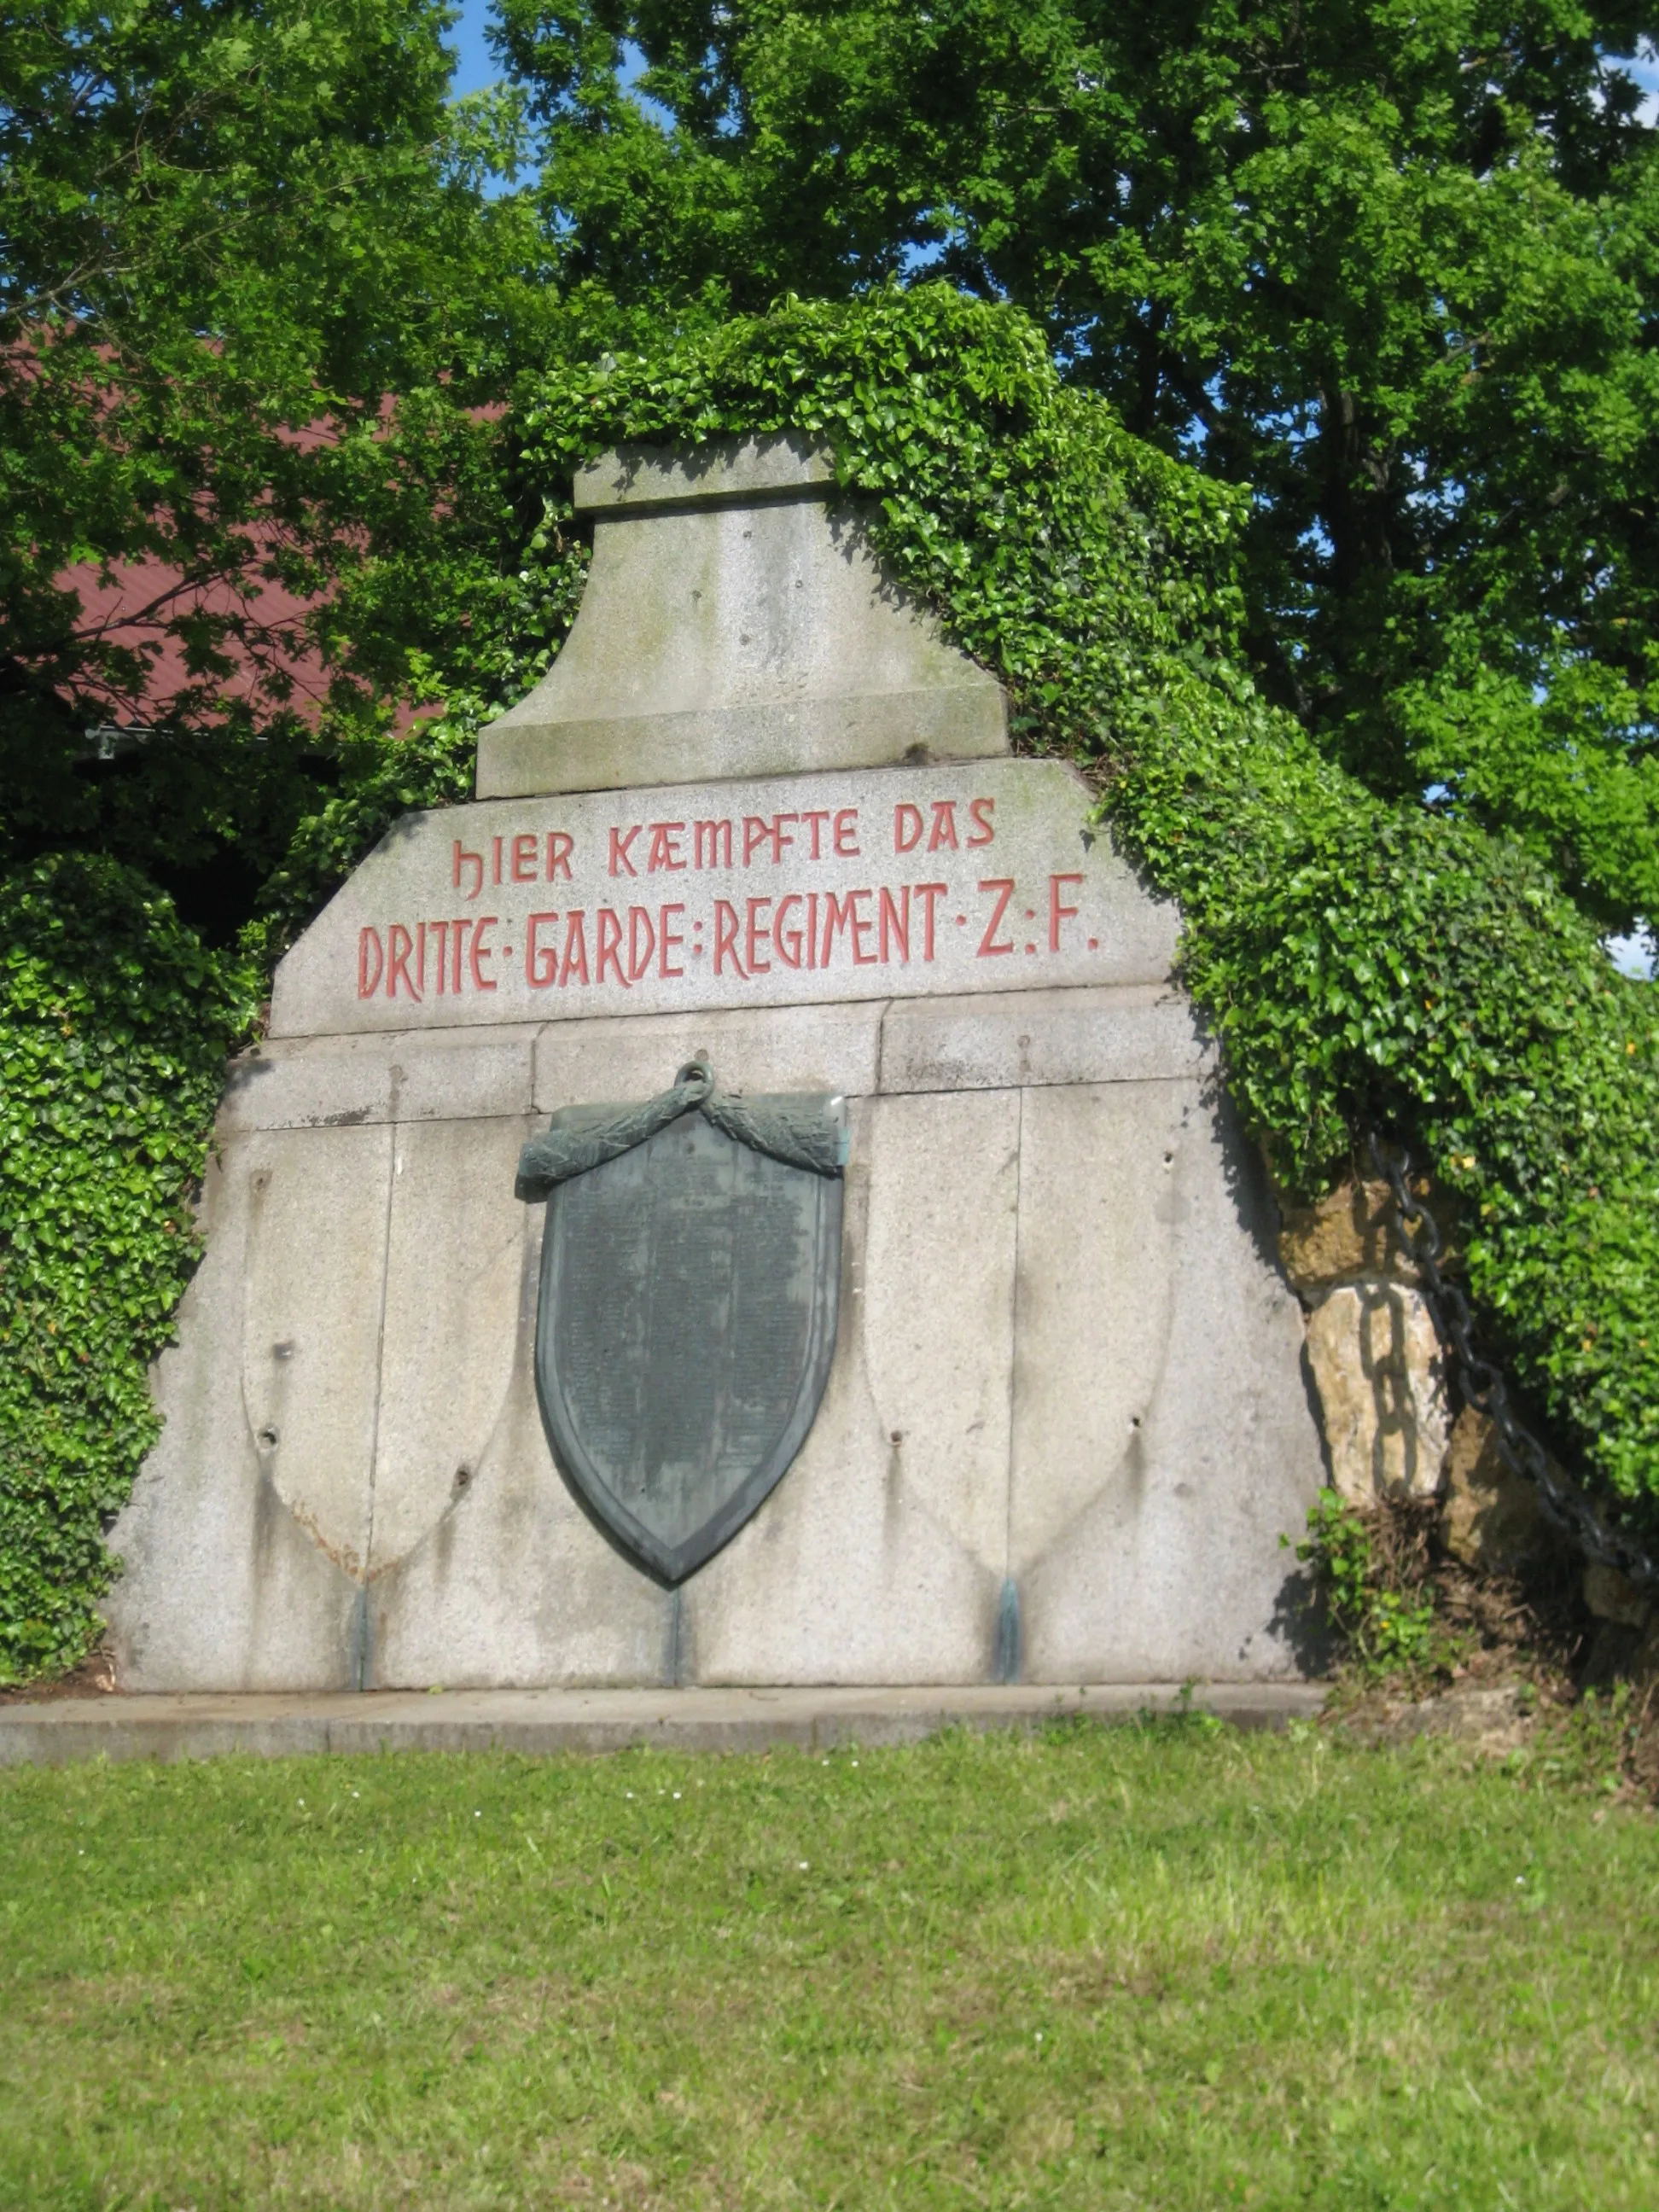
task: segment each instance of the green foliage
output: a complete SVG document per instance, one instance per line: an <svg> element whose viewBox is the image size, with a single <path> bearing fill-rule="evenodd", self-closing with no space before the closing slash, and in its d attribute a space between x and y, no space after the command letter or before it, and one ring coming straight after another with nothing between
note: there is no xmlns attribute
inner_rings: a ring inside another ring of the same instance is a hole
<svg viewBox="0 0 1659 2212"><path fill-rule="evenodd" d="M558 308L539 283L534 223L519 201L489 202L483 187L517 146L514 103L449 105L441 0L287 0L100 7L82 0L24 0L0 40L0 168L6 179L0 282L0 866L68 845L113 854L192 896L215 869L227 935L331 775L331 738L373 732L415 683L410 659L434 623L464 628L483 587L476 573L514 553L527 522L503 515L496 431L476 404L498 401L517 368L552 343ZM376 563L379 622L360 651L342 595ZM149 735L112 763L88 758L88 726L137 723ZM123 586L121 624L97 591Z"/></svg>
<svg viewBox="0 0 1659 2212"><path fill-rule="evenodd" d="M209 954L149 884L110 860L59 858L0 881L0 1684L76 1662L98 1630L94 1602L114 1571L100 1536L160 1428L148 1392L147 1364L169 1338L175 1306L197 1256L191 1208L228 1049L252 1015L253 971Z"/></svg>
<svg viewBox="0 0 1659 2212"><path fill-rule="evenodd" d="M1432 1595L1422 1589L1403 1589L1390 1580L1366 1519L1331 1489L1322 1490L1308 1516L1308 1534L1295 1545L1296 1558L1311 1569L1331 1624L1347 1658L1370 1680L1402 1677L1412 1682L1433 1671L1443 1656L1447 1640L1437 1622Z"/></svg>
<svg viewBox="0 0 1659 2212"><path fill-rule="evenodd" d="M1467 1211L1470 1285L1487 1334L1568 1458L1606 1504L1659 1530L1659 1348L1650 1323L1659 1291L1659 1019L1652 991L1613 972L1581 908L1522 841L1376 795L1327 757L1291 717L1264 704L1236 664L1247 612L1239 582L1241 499L1127 435L1105 404L1061 383L1034 325L931 285L848 307L794 304L659 353L550 374L527 410L526 470L548 493L550 543L566 545L568 475L579 461L617 439L678 442L793 428L831 444L847 486L870 501L882 550L965 647L1008 684L1024 744L1075 758L1106 787L1106 811L1126 849L1183 908L1185 975L1222 1041L1232 1097L1292 1189L1316 1188L1373 1127L1405 1137Z"/></svg>
<svg viewBox="0 0 1659 2212"><path fill-rule="evenodd" d="M1468 1284L1490 1337L1579 1466L1620 1500L1651 1498L1659 1478L1659 1372L1652 1330L1659 1189L1659 1018L1651 988L1614 974L1571 903L1516 847L1401 809L1356 805L1347 819L1289 816L1269 872L1261 850L1230 880L1177 865L1164 878L1191 902L1190 981L1225 1042L1231 1087L1249 1121L1267 1131L1287 1176L1302 1182L1368 1126L1403 1133L1469 1211ZM1125 793L1125 817L1154 845L1195 842L1179 788ZM1267 837L1267 808L1252 804L1226 828L1231 838Z"/></svg>
<svg viewBox="0 0 1659 2212"><path fill-rule="evenodd" d="M503 48L542 131L541 194L555 265L684 313L720 298L752 313L783 292L844 298L916 268L1029 310L1069 380L1104 394L1128 429L1250 494L1242 566L1247 656L1267 691L1380 797L1409 797L1516 833L1604 924L1659 911L1659 157L1628 65L1656 17L1640 0L1170 0L1114 9L1092 0L502 0Z"/></svg>
<svg viewBox="0 0 1659 2212"><path fill-rule="evenodd" d="M281 954L364 854L405 811L464 801L472 794L477 731L490 716L522 696L544 675L575 615L586 575L589 546L568 525L548 511L529 540L524 567L510 577L494 573L487 558L476 562L468 575L459 559L450 571L452 612L463 591L469 592L477 619L460 639L447 639L441 665L417 649L408 655L416 685L443 701L442 712L407 734L361 739L342 749L339 788L299 823L282 860L261 887L256 915L242 939L245 951L269 962ZM387 561L370 563L361 590L347 600L361 620L386 611ZM405 588L410 579L400 574L393 588Z"/></svg>

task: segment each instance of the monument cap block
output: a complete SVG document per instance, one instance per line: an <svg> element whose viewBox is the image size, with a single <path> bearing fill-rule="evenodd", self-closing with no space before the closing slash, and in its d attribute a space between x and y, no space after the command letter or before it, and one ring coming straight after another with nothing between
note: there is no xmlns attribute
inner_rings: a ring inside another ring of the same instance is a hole
<svg viewBox="0 0 1659 2212"><path fill-rule="evenodd" d="M717 442L689 457L629 447L607 453L575 477L576 511L593 516L594 552L580 611L552 670L526 698L481 732L477 781L479 799L562 793L918 763L962 761L1007 754L1006 707L1000 685L944 639L930 615L905 599L880 569L859 517L839 498L831 457L793 436Z"/></svg>
<svg viewBox="0 0 1659 2212"><path fill-rule="evenodd" d="M721 441L688 453L641 445L627 445L610 451L574 475L572 502L577 514L822 499L833 496L836 477L832 455L791 435Z"/></svg>

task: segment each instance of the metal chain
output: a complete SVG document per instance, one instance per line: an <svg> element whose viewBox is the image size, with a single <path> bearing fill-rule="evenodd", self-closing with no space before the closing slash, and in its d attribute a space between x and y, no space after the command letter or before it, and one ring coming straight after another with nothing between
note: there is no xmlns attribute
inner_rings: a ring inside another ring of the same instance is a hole
<svg viewBox="0 0 1659 2212"><path fill-rule="evenodd" d="M1544 1446L1523 1425L1513 1410L1502 1371L1476 1350L1472 1315L1461 1287L1443 1277L1438 1263L1443 1246L1437 1224L1426 1205L1410 1188L1411 1157L1402 1146L1386 1150L1374 1133L1369 1140L1372 1168L1389 1183L1400 1219L1401 1237L1423 1284L1428 1304L1441 1337L1455 1347L1461 1387L1465 1401L1492 1422L1500 1455L1508 1468L1534 1487L1546 1516L1572 1539L1590 1561L1613 1568L1633 1584L1659 1585L1659 1566L1635 1541L1609 1528L1587 1500L1556 1468Z"/></svg>

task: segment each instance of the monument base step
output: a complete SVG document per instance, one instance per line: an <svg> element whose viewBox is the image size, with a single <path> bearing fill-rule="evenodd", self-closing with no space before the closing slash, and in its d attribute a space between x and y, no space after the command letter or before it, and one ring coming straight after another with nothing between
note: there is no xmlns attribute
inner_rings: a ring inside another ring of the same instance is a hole
<svg viewBox="0 0 1659 2212"><path fill-rule="evenodd" d="M0 1705L0 1765L147 1758L172 1760L234 1753L264 1757L411 1750L452 1752L502 1750L532 1755L609 1752L645 1744L677 1751L757 1752L787 1744L814 1750L851 1742L871 1747L915 1742L949 1727L1030 1729L1070 1717L1121 1722L1179 1711L1184 1704L1242 1729L1278 1728L1321 1711L1327 1686L1316 1681L1190 1686L1158 1683L1082 1686L475 1690L349 1693L204 1693L65 1697Z"/></svg>

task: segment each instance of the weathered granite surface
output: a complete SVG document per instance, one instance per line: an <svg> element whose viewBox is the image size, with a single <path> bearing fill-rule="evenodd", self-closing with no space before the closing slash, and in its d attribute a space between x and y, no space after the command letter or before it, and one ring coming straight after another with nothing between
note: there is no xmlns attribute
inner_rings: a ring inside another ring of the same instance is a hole
<svg viewBox="0 0 1659 2212"><path fill-rule="evenodd" d="M208 1250L156 1383L167 1425L114 1538L129 1566L109 1605L121 1681L140 1690L565 1683L971 1682L995 1679L1005 1585L1018 1594L1023 1680L1264 1679L1296 1671L1278 1613L1286 1571L1278 1534L1297 1529L1321 1476L1320 1444L1301 1373L1299 1314L1271 1252L1271 1210L1251 1156L1215 1110L1190 1012L1169 987L1140 985L271 1042L234 1069L205 1206ZM625 1563L580 1513L551 1461L535 1405L531 1346L542 1212L511 1198L516 1148L556 1106L651 1093L697 1048L733 1087L842 1091L852 1120L840 1342L822 1411L801 1455L764 1508L676 1600Z"/></svg>
<svg viewBox="0 0 1659 2212"><path fill-rule="evenodd" d="M1559 1537L1542 1512L1536 1489L1506 1465L1498 1449L1496 1428L1490 1418L1468 1405L1457 1415L1445 1456L1440 1537L1448 1552L1466 1565L1495 1573L1509 1573L1547 1557L1559 1546Z"/></svg>
<svg viewBox="0 0 1659 2212"><path fill-rule="evenodd" d="M1453 1425L1447 1359L1389 1187L1384 1182L1347 1180L1313 1204L1283 1206L1277 1247L1288 1276L1307 1310L1307 1358L1321 1417L1332 1485L1352 1505L1434 1498L1445 1486ZM1442 1236L1442 1266L1453 1273L1460 1267L1457 1217L1439 1193L1414 1179L1419 1195L1431 1200Z"/></svg>
<svg viewBox="0 0 1659 2212"><path fill-rule="evenodd" d="M1349 1502L1364 1506L1382 1498L1431 1498L1438 1492L1451 1424L1442 1350L1431 1314L1420 1292L1401 1282L1385 1280L1341 1285L1328 1292L1308 1316L1307 1352L1322 1408L1333 1485Z"/></svg>
<svg viewBox="0 0 1659 2212"><path fill-rule="evenodd" d="M912 761L945 761L1006 754L1006 714L1000 686L943 639L929 617L908 604L881 574L855 513L837 501L830 459L793 438L714 445L688 459L636 451L611 455L576 478L575 507L595 516L592 562L580 612L549 676L481 734L477 788L480 798L684 782Z"/></svg>
<svg viewBox="0 0 1659 2212"><path fill-rule="evenodd" d="M645 1745L677 1752L764 1753L787 1744L811 1750L914 1743L946 1729L1036 1730L1071 1718L1133 1724L1146 1713L1205 1712L1240 1729L1276 1729L1318 1717L1327 1692L1323 1683L1286 1682L1204 1686L1158 1682L1103 1685L675 1689L647 1687L351 1693L188 1693L61 1698L0 1705L0 1766L141 1759L170 1761L232 1755L274 1758L395 1752L509 1752L523 1756L607 1753Z"/></svg>
<svg viewBox="0 0 1659 2212"><path fill-rule="evenodd" d="M270 1024L276 1036L464 1027L703 1007L779 1006L1071 985L1155 983L1169 975L1179 925L1173 905L1152 900L1089 820L1091 796L1079 776L1058 763L997 761L964 768L911 768L480 804L405 817L363 862L277 969Z"/></svg>

